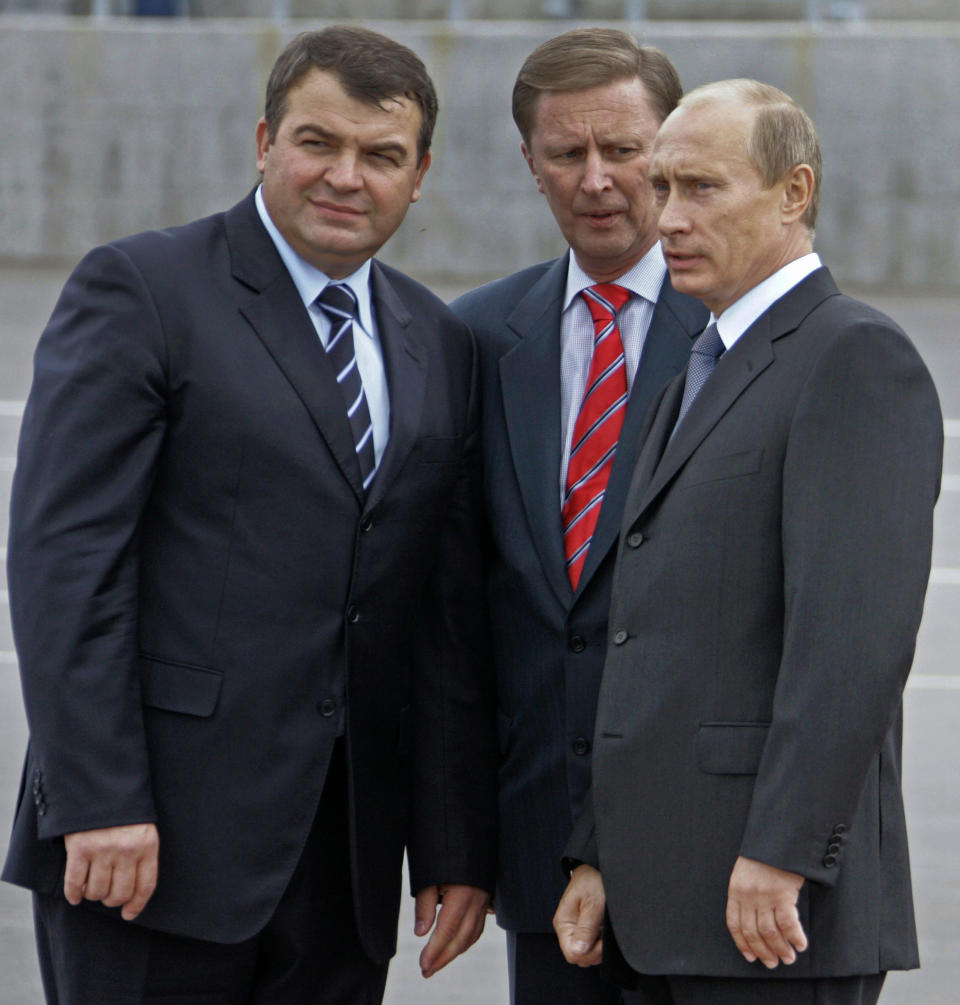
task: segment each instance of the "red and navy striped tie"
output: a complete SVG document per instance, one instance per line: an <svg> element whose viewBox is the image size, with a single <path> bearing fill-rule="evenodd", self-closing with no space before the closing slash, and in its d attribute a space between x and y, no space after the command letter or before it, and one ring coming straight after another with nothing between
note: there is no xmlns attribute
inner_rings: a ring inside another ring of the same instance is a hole
<svg viewBox="0 0 960 1005"><path fill-rule="evenodd" d="M581 291L594 321L594 348L584 398L574 426L562 513L567 570L573 589L577 588L604 497L617 444L623 424L627 398L626 368L621 337L616 320L617 313L630 297L630 291L614 284L599 284Z"/></svg>

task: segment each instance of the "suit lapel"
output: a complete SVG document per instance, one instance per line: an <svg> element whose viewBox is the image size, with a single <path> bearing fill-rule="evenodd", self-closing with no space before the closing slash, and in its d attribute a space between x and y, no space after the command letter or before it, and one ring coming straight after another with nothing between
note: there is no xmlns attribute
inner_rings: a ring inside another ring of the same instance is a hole
<svg viewBox="0 0 960 1005"><path fill-rule="evenodd" d="M631 391L622 431L601 510L578 587L582 591L613 545L619 533L624 504L641 444L639 438L645 417L657 393L670 378L684 371L694 338L705 326L709 312L700 304L675 292L666 275L647 335Z"/></svg>
<svg viewBox="0 0 960 1005"><path fill-rule="evenodd" d="M234 277L255 291L255 296L238 309L252 327L305 406L338 466L359 500L363 499L362 481L354 443L341 393L329 360L294 284L259 218L252 195L227 213L225 221Z"/></svg>
<svg viewBox="0 0 960 1005"><path fill-rule="evenodd" d="M427 375L426 351L417 336L417 321L403 303L375 260L371 270L372 295L387 376L390 399L390 431L388 443L370 490L368 506L375 505L382 497L410 452L420 429Z"/></svg>
<svg viewBox="0 0 960 1005"><path fill-rule="evenodd" d="M561 405L560 388L560 318L567 271L567 259L564 255L532 287L507 320L507 324L520 338L519 343L501 358L499 364L504 410L511 452L531 535L547 579L563 606L569 606L573 595L565 564L560 506Z"/></svg>
<svg viewBox="0 0 960 1005"><path fill-rule="evenodd" d="M840 293L827 269L821 267L773 304L720 359L714 371L693 403L673 438L669 439L678 411L683 388L683 377L677 378L662 400L655 423L639 465L636 479L631 489L630 522L636 519L670 482L719 421L745 390L775 360L773 343L779 338L796 330L809 313L826 298Z"/></svg>

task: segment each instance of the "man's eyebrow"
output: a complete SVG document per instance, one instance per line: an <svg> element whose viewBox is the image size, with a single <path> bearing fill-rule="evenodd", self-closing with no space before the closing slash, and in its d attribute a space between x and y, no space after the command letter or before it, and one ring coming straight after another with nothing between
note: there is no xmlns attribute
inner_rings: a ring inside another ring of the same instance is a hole
<svg viewBox="0 0 960 1005"><path fill-rule="evenodd" d="M325 138L333 137L333 134L318 124L310 123L304 123L294 128L294 136L300 136L307 133L316 134Z"/></svg>
<svg viewBox="0 0 960 1005"><path fill-rule="evenodd" d="M387 140L382 142L372 142L365 148L373 152L382 153L394 153L401 157L407 157L409 150L407 145L398 140Z"/></svg>

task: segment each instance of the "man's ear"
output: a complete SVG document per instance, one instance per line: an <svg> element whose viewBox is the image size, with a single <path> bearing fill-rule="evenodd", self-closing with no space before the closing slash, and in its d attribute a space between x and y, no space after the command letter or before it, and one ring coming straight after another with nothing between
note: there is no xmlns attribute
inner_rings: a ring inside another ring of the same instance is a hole
<svg viewBox="0 0 960 1005"><path fill-rule="evenodd" d="M411 202L415 202L419 200L421 192L421 187L425 176L432 162L431 154L428 150L424 154L417 169L414 188L411 197Z"/></svg>
<svg viewBox="0 0 960 1005"><path fill-rule="evenodd" d="M527 147L525 142L521 142L521 152L537 185L538 191L542 193L544 192L543 184L535 166L534 160Z"/></svg>
<svg viewBox="0 0 960 1005"><path fill-rule="evenodd" d="M270 144L269 132L265 118L261 118L257 124L255 137L257 150L257 168L261 175L263 174L267 154Z"/></svg>
<svg viewBox="0 0 960 1005"><path fill-rule="evenodd" d="M787 174L784 180L784 188L782 206L783 219L785 223L793 223L803 217L813 197L815 185L813 169L808 164L799 164L792 168Z"/></svg>

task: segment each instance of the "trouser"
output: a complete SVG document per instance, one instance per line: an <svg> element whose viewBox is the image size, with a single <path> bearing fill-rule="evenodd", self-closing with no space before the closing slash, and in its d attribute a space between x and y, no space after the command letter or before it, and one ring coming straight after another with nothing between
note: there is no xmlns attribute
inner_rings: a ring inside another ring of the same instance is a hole
<svg viewBox="0 0 960 1005"><path fill-rule="evenodd" d="M272 918L259 934L238 944L220 944L160 932L120 920L118 912L108 912L88 906L71 907L63 896L34 896L35 924L42 979L48 1005L381 1005L387 974L387 964L375 964L364 955L357 932L350 879L346 783L343 753L338 744L306 847Z"/></svg>

